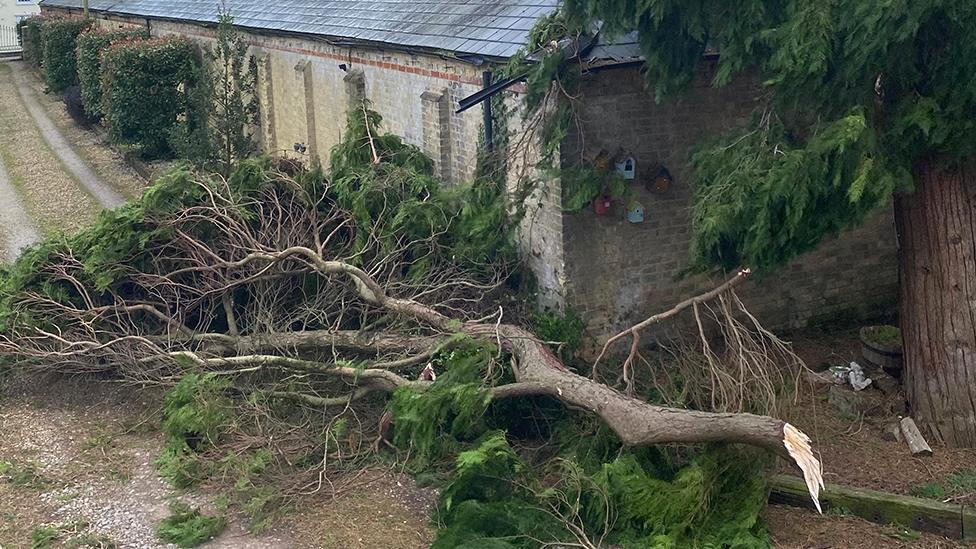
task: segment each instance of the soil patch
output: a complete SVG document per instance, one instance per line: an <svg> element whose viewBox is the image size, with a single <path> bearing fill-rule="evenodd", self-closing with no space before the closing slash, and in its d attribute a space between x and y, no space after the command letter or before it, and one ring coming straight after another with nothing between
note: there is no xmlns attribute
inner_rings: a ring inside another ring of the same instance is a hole
<svg viewBox="0 0 976 549"><path fill-rule="evenodd" d="M882 526L851 516L829 515L820 515L803 509L774 505L769 505L764 511L764 516L768 523L774 546L779 549L888 549L901 548L924 549L962 549L969 546L934 535L910 531L893 525Z"/></svg>
<svg viewBox="0 0 976 549"><path fill-rule="evenodd" d="M927 483L940 482L953 473L976 469L976 449L956 449L933 445L934 454L929 457L914 457L904 442L883 439L885 425L900 419L894 415L846 417L827 402L828 387L822 386L804 394L789 415L793 423L811 437L823 463L826 482L909 495L917 488ZM848 364L852 361L861 361L859 340L856 329L834 333L806 332L797 336L794 342L796 351L812 367ZM976 503L976 492L956 499L954 503ZM869 387L864 391L879 391L875 388Z"/></svg>
<svg viewBox="0 0 976 549"><path fill-rule="evenodd" d="M310 505L303 505L307 509L284 520L302 546L331 549L414 548L419 549L429 547L436 533L429 525L437 494L436 490L419 488L410 476L387 471L367 471L363 476L365 481L331 501L317 501Z"/></svg>
<svg viewBox="0 0 976 549"><path fill-rule="evenodd" d="M976 469L976 450L933 447L934 453L931 457L914 457L904 442L884 439L885 425L898 419L895 415L846 415L827 402L829 387L821 385L806 391L788 412L789 421L808 434L813 441L815 451L823 463L825 482L908 495L918 495L927 484L944 484L951 475ZM934 535L908 531L895 525L881 526L855 517L830 514L822 516L808 510L770 505L764 512L776 547L791 548L860 548L864 547L961 548L967 545ZM863 365L857 328L826 332L812 330L792 334L794 349L812 369L822 370L856 361ZM955 503L976 503L976 490L963 490L939 500ZM779 473L798 474L789 465L781 462ZM865 391L879 391L869 386Z"/></svg>

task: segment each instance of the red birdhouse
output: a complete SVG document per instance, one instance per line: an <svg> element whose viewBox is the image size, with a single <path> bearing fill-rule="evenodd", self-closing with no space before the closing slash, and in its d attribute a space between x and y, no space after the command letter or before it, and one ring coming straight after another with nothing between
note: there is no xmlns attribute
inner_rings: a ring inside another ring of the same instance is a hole
<svg viewBox="0 0 976 549"><path fill-rule="evenodd" d="M610 214L613 204L612 198L609 193L603 193L594 199L593 205L596 215L603 216Z"/></svg>

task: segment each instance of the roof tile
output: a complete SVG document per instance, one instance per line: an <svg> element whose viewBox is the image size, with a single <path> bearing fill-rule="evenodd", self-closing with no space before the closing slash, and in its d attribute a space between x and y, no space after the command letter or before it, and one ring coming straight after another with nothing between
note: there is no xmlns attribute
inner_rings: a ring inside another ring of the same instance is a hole
<svg viewBox="0 0 976 549"><path fill-rule="evenodd" d="M529 30L537 18L554 11L559 0L277 0L225 0L228 11L237 17L238 24L248 28L285 31L339 38L357 38L404 47L419 47L498 57L509 57L525 44ZM219 3L212 0L90 0L90 9L120 14L209 23L216 22ZM82 0L41 0L41 6L81 8Z"/></svg>

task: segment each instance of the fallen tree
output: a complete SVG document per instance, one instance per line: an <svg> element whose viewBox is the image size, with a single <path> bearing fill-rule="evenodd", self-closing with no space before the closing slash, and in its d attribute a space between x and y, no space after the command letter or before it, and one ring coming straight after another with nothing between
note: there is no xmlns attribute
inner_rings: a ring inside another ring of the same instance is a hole
<svg viewBox="0 0 976 549"><path fill-rule="evenodd" d="M741 443L762 448L799 465L815 504L823 476L805 435L784 421L766 415L681 409L653 404L572 370L534 332L504 319L525 317L511 288L516 260L506 231L497 231L505 208L501 190L439 189L424 156L390 136L379 136L352 119L349 140L335 151L331 178L267 159L247 160L229 179L178 171L160 180L140 201L103 214L96 226L73 237L52 239L27 251L2 278L0 354L21 370L66 373L109 373L128 382L175 384L189 372L233 380L248 378L268 389L270 397L292 399L339 414L374 393L433 393L445 383L432 366L454 347L476 347L480 379L468 393L454 392L455 406L473 406L478 415L493 401L544 396L600 418L626 448L672 443ZM696 311L713 300L728 298L735 284L729 283L691 301ZM654 319L630 330L636 350L639 332ZM176 452L188 456L196 449L190 444ZM198 439L204 428L189 430ZM392 414L395 425L407 420Z"/></svg>

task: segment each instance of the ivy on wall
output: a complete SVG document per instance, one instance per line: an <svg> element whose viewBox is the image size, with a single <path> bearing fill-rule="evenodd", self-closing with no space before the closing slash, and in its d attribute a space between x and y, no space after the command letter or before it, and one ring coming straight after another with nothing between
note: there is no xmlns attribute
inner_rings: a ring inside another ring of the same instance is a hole
<svg viewBox="0 0 976 549"><path fill-rule="evenodd" d="M568 22L560 10L538 21L530 32L527 47L516 54L500 72L505 78L525 74L524 118L526 127L534 128L535 140L539 147L540 158L535 167L548 178L560 178L563 211L577 212L589 207L598 196L606 195L616 200L623 198L629 193L629 186L612 171L612 165L606 170L587 162L570 162L561 156L561 146L575 123L581 72L579 64L568 62L563 48L573 50L567 40L580 38L583 32Z"/></svg>

